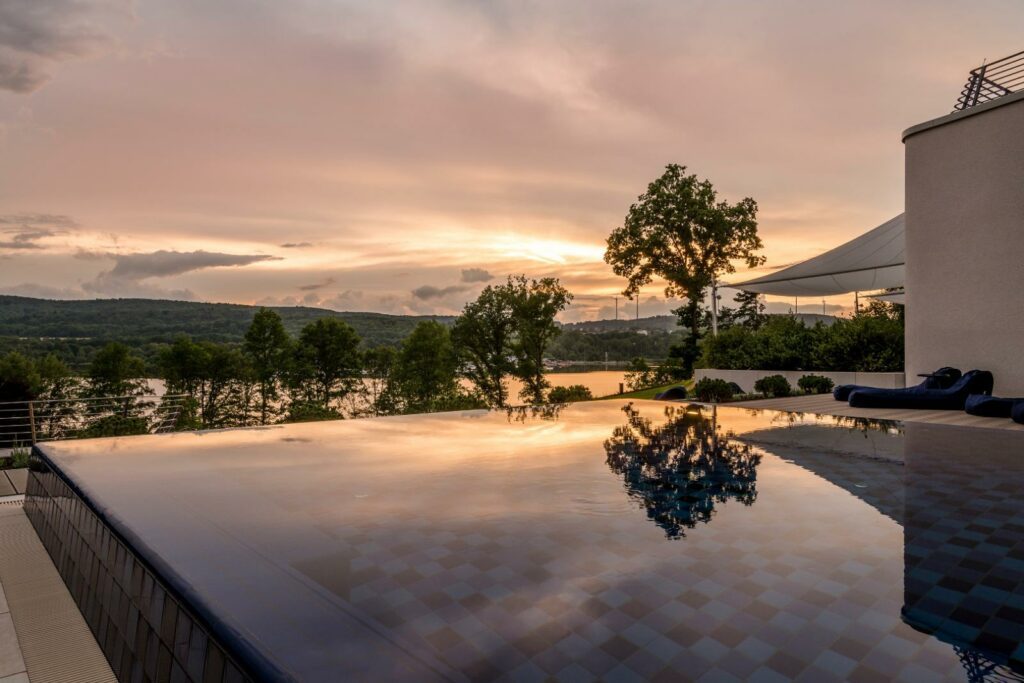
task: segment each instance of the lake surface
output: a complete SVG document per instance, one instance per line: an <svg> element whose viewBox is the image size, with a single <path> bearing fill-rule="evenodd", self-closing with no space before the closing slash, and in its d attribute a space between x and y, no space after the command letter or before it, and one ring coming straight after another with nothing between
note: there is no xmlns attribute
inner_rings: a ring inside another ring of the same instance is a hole
<svg viewBox="0 0 1024 683"><path fill-rule="evenodd" d="M565 386L581 384L587 387L595 397L607 396L618 393L620 383L625 383L625 372L621 370L600 370L598 371L570 371L550 372L545 375L553 386ZM518 395L522 387L522 382L514 378L508 378L510 402L518 403ZM166 386L164 380L154 378L147 381L157 397L166 393Z"/></svg>
<svg viewBox="0 0 1024 683"><path fill-rule="evenodd" d="M586 386L595 397L606 396L619 393L619 384L625 382L625 372L621 370L570 372L556 372L546 373L545 376L552 386L567 386L579 384ZM518 394L522 387L522 382L514 378L509 378L508 383L510 391L510 401L514 403L518 401Z"/></svg>

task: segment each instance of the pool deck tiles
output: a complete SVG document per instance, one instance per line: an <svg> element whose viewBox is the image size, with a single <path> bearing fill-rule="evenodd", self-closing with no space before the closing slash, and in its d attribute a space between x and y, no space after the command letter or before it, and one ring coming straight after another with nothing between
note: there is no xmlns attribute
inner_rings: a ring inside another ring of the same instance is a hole
<svg viewBox="0 0 1024 683"><path fill-rule="evenodd" d="M978 417L957 410L912 410L853 408L844 402L835 400L831 394L819 394L733 402L721 405L725 407L738 407L743 408L847 417L972 427L992 429L1000 429L1024 431L1024 425L1018 424L1007 418Z"/></svg>
<svg viewBox="0 0 1024 683"><path fill-rule="evenodd" d="M113 673L66 587L19 504L0 504L0 596L0 683L67 683L117 683Z"/></svg>

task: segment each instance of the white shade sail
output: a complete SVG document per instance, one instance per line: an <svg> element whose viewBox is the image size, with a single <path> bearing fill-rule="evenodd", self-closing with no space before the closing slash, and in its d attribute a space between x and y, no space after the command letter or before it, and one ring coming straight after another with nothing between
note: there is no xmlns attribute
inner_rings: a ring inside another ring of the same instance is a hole
<svg viewBox="0 0 1024 683"><path fill-rule="evenodd" d="M904 286L905 214L901 214L862 235L823 254L765 276L724 286L741 290L781 296L826 296L859 291L867 291Z"/></svg>

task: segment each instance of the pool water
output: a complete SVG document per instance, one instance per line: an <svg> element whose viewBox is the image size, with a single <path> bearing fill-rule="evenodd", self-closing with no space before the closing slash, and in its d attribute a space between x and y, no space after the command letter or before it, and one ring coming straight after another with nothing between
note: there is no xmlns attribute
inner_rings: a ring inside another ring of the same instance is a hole
<svg viewBox="0 0 1024 683"><path fill-rule="evenodd" d="M1024 451L1019 433L645 402L605 401L554 408L441 414L40 445L25 507L122 679L233 680L503 680L526 681L757 680L761 681L1024 680Z"/></svg>

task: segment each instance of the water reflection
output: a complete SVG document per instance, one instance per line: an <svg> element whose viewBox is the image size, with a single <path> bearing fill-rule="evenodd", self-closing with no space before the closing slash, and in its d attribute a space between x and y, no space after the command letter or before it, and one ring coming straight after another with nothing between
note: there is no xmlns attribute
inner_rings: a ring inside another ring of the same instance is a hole
<svg viewBox="0 0 1024 683"><path fill-rule="evenodd" d="M904 535L904 622L954 646L971 681L1024 681L1024 497L1024 462L1021 457L1021 433L1007 430L980 430L907 423L906 428L906 481Z"/></svg>
<svg viewBox="0 0 1024 683"><path fill-rule="evenodd" d="M611 437L604 442L607 463L613 472L623 477L628 495L646 510L648 518L664 530L667 537L673 539L684 538L686 529L711 520L716 505L734 499L749 507L757 499L756 469L762 458L751 446L735 442L719 434L715 409L708 415L695 406L665 406L664 411L665 423L656 425L630 403L623 407L626 423L615 428Z"/></svg>

